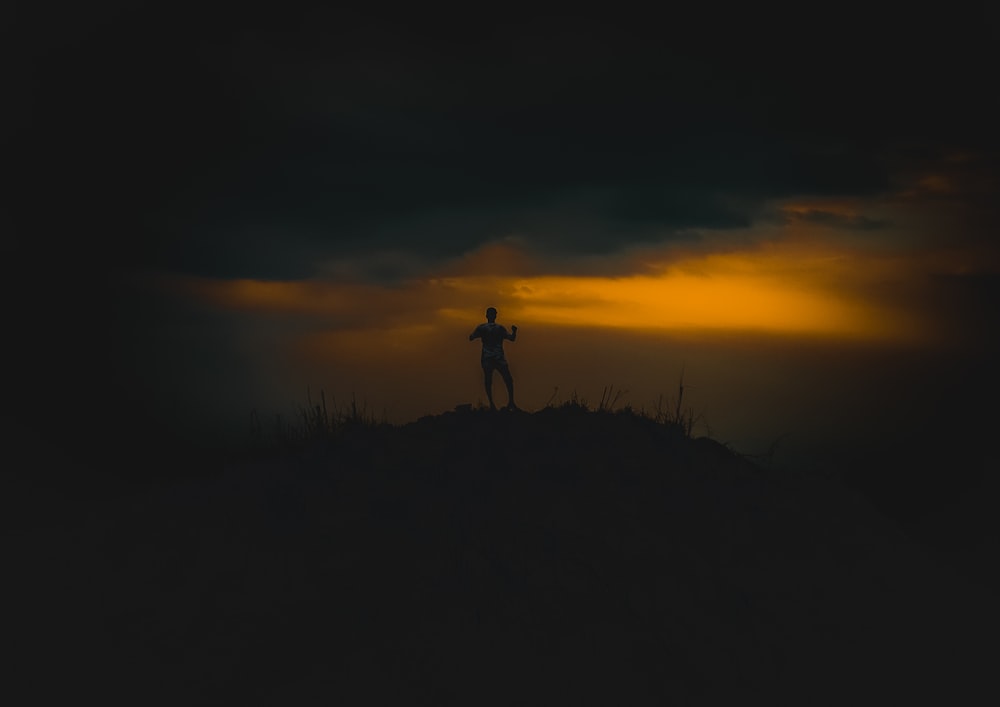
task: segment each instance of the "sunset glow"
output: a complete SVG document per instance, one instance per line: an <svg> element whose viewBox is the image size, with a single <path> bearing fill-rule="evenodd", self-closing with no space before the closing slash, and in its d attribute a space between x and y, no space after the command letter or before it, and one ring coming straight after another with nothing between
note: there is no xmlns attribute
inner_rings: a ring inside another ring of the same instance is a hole
<svg viewBox="0 0 1000 707"><path fill-rule="evenodd" d="M744 350L743 360L752 360L759 344L778 351L801 345L818 350L847 350L842 347L936 346L943 340L939 323L912 302L929 273L951 270L950 260L900 250L873 255L811 235L811 224L794 224L791 235L721 252L647 248L605 263L611 276L586 263L548 262L511 245L494 243L442 264L429 274L382 285L357 277L276 280L163 277L159 286L200 308L240 322L236 330L247 365L276 391L257 393L292 399L307 384L343 397L357 391L395 421L405 421L435 409L448 409L482 390L477 347L466 339L488 305L498 307L503 325L518 324L522 335L510 348L521 399L529 406L543 405L557 389L599 396L591 387L607 382L633 389L640 405L646 396L671 389L673 379L687 363L694 381L711 379L711 386L698 390L701 401L739 388L739 380L723 384L727 364L711 353ZM750 377L765 386L770 373ZM752 420L743 420L741 429L752 429Z"/></svg>
<svg viewBox="0 0 1000 707"><path fill-rule="evenodd" d="M776 334L861 339L901 340L921 336L921 326L913 315L864 296L867 281L900 275L907 263L893 260L863 262L850 252L785 246L764 251L694 256L647 266L647 273L613 277L553 275L534 275L505 278L464 273L412 281L396 287L328 281L281 281L189 279L177 285L197 299L223 309L271 315L286 314L328 319L332 330L391 330L404 339L467 323L486 303L498 304L508 319L541 325L642 330L769 332Z"/></svg>

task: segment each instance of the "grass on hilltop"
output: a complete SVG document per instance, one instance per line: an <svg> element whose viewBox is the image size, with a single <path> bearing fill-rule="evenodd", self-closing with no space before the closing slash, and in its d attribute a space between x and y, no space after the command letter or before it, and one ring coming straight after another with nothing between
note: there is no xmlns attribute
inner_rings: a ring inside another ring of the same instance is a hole
<svg viewBox="0 0 1000 707"><path fill-rule="evenodd" d="M296 404L291 415L285 416L279 413L262 419L255 408L251 411L249 435L252 447L258 450L292 450L318 442L333 442L356 431L392 427L385 414L377 415L363 399L360 403L353 392L348 402L340 403L333 397L328 404L325 390L320 390L318 400L314 400L311 391L307 388L305 404ZM658 395L648 408L644 406L636 408L624 398L628 392L610 385L603 388L600 399L594 404L574 390L566 400L562 400L557 386L542 410L573 410L601 415L631 416L673 429L685 438L693 438L696 426L700 424L711 434L703 415L684 405L684 387L683 373L679 379L676 397ZM506 411L492 411L480 401L476 405L462 404L445 414L507 414Z"/></svg>

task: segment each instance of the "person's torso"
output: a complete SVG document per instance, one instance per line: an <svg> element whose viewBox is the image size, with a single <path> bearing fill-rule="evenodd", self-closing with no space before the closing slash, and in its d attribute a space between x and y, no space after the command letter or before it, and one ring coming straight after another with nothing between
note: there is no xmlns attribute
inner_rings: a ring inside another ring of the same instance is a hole
<svg viewBox="0 0 1000 707"><path fill-rule="evenodd" d="M503 358L503 341L506 334L506 330L503 326L493 323L486 323L479 326L482 342L482 353L483 357Z"/></svg>

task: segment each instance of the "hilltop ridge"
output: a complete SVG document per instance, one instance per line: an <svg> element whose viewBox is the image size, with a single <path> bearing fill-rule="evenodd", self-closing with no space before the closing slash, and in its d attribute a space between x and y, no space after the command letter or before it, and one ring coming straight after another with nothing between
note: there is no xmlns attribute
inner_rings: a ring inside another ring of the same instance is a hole
<svg viewBox="0 0 1000 707"><path fill-rule="evenodd" d="M711 439L690 439L678 428L635 415L562 406L531 413L456 412L422 418L407 425L346 425L332 435L281 453L231 463L214 476L184 478L125 490L72 526L53 558L71 555L96 579L54 611L90 611L101 627L76 646L98 666L91 680L113 665L120 698L159 685L152 701L296 703L343 699L352 704L612 704L714 703L747 698L781 704L840 704L862 691L876 699L956 695L987 689L988 657L976 651L997 625L995 612L979 590L946 574L860 497L830 482L768 471Z"/></svg>

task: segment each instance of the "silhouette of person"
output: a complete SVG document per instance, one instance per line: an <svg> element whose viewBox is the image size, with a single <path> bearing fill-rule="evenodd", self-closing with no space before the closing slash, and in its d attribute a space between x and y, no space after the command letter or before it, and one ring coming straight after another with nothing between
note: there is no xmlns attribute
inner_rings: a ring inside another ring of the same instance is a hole
<svg viewBox="0 0 1000 707"><path fill-rule="evenodd" d="M489 307L486 311L487 322L479 325L469 336L470 342L479 337L482 341L481 363L484 373L484 383L491 410L496 410L492 394L492 377L494 370L498 371L506 384L508 399L507 409L515 411L513 380L503 350L503 343L505 339L515 342L518 328L516 325L512 325L510 334L504 326L496 324L497 310L493 307Z"/></svg>

